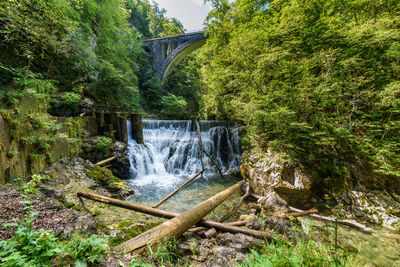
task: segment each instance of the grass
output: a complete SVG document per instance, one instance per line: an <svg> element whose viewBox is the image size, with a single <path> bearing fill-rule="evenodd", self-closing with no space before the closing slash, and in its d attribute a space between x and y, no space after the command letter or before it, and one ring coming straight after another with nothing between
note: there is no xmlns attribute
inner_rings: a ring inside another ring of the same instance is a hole
<svg viewBox="0 0 400 267"><path fill-rule="evenodd" d="M298 240L297 243L291 242L287 242L278 239L268 243L261 244L259 248L251 250L251 255L246 258L239 266L244 267L256 267L261 266L265 267L272 266L328 266L358 266L360 260L356 254L350 253L343 249L335 250L334 244L317 242L312 239L304 240Z"/></svg>

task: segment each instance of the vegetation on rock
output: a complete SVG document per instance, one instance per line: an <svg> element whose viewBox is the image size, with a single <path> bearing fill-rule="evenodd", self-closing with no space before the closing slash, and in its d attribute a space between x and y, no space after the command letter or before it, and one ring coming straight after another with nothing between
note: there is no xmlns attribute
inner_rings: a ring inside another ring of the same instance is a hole
<svg viewBox="0 0 400 267"><path fill-rule="evenodd" d="M209 15L207 24L208 42L202 50L203 63L202 78L207 86L202 100L204 117L239 121L246 125L246 134L242 142L248 146L260 148L264 151L271 148L307 165L317 179L333 178L338 180L349 172L344 162L353 156L370 165L380 174L388 175L389 179L400 181L400 125L399 120L400 74L400 26L398 22L400 11L398 1L329 1L301 1L295 0L279 1L238 0L232 3L225 0L211 0L213 9Z"/></svg>

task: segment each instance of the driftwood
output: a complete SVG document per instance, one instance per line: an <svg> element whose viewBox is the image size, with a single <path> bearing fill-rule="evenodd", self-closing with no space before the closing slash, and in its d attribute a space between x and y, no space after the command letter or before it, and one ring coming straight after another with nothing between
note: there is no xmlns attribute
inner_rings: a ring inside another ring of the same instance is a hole
<svg viewBox="0 0 400 267"><path fill-rule="evenodd" d="M112 157L111 157L102 161L99 162L94 165L97 166L98 166L109 162L116 159L117 157L118 156L114 156Z"/></svg>
<svg viewBox="0 0 400 267"><path fill-rule="evenodd" d="M199 233L200 236L207 239L210 239L216 236L217 234L217 230L216 232L215 228L211 228L211 229L206 230Z"/></svg>
<svg viewBox="0 0 400 267"><path fill-rule="evenodd" d="M249 196L250 196L250 184L247 184L245 193L240 199L235 207L227 214L220 219L220 222L223 222L233 215L237 211L244 200Z"/></svg>
<svg viewBox="0 0 400 267"><path fill-rule="evenodd" d="M324 216L313 214L306 215L316 219L331 223L335 223L337 222L339 224L344 225L360 230L368 232L372 231L372 229L364 225L353 220L336 220L335 218L331 217ZM290 210L296 212L302 212L304 211L291 207L289 207Z"/></svg>
<svg viewBox="0 0 400 267"><path fill-rule="evenodd" d="M223 177L223 173L222 173L221 169L214 158L206 151L202 142L201 133L201 129L197 119L194 119L194 124L195 122L198 138L198 140L201 152L200 153L200 158L202 167L204 170L204 165L202 159L203 153L211 160L218 170L219 173L221 177Z"/></svg>
<svg viewBox="0 0 400 267"><path fill-rule="evenodd" d="M204 231L208 229L209 228L203 227L196 227L189 229L188 232L195 232Z"/></svg>
<svg viewBox="0 0 400 267"><path fill-rule="evenodd" d="M318 210L315 208L313 208L308 210L300 212L296 212L289 214L285 214L277 216L283 218L296 217L294 218L298 217L305 216L312 214L318 213Z"/></svg>
<svg viewBox="0 0 400 267"><path fill-rule="evenodd" d="M199 172L194 176L184 183L178 188L176 189L171 193L164 198L152 207L155 208L156 208L163 203L172 196L180 190L185 186L196 178L200 175L206 170L204 168L203 170Z"/></svg>
<svg viewBox="0 0 400 267"><path fill-rule="evenodd" d="M204 216L208 214L241 187L244 181L241 181L199 204L180 215L153 228L123 243L116 248L117 251L124 253L132 252L134 254L140 253L147 245L154 246L167 238L172 239L178 238L195 224L200 222Z"/></svg>
<svg viewBox="0 0 400 267"><path fill-rule="evenodd" d="M309 214L305 215L307 216L320 220L331 223L335 223L337 222L339 224L344 225L360 230L367 232L373 231L372 230L372 229L368 227L353 220L336 220L335 218L313 214ZM289 210L299 213L304 213L305 211L288 206ZM256 199L260 199L262 197L261 196L253 194L250 195Z"/></svg>
<svg viewBox="0 0 400 267"><path fill-rule="evenodd" d="M253 219L248 219L250 220L239 221L227 223L225 224L232 226L241 226L246 225L246 224L251 222Z"/></svg>
<svg viewBox="0 0 400 267"><path fill-rule="evenodd" d="M159 209L153 208L138 204L103 196L97 194L89 193L78 192L77 194L79 199L84 198L103 203L112 205L131 210L163 218L170 219L174 218L180 215L180 214ZM241 233L262 239L266 238L269 239L277 236L273 234L244 228L242 228L232 225L217 222L206 220L201 220L197 225L203 226L203 229L197 229L196 231L204 230L208 228L214 228L219 231L223 232L236 233ZM193 228L188 231L192 231L196 228Z"/></svg>

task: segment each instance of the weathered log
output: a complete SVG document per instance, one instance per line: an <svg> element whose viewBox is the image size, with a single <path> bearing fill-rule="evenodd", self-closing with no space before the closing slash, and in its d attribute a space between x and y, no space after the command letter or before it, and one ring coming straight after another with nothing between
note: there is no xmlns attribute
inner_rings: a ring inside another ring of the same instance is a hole
<svg viewBox="0 0 400 267"><path fill-rule="evenodd" d="M111 157L102 161L99 162L94 165L97 166L98 166L109 162L116 159L117 157L118 156L114 156L112 157Z"/></svg>
<svg viewBox="0 0 400 267"><path fill-rule="evenodd" d="M230 226L241 226L246 225L246 224L251 222L253 219L249 219L249 220L238 221L227 223L226 224Z"/></svg>
<svg viewBox="0 0 400 267"><path fill-rule="evenodd" d="M344 225L355 228L356 229L368 232L372 231L372 229L364 225L353 220L336 220L335 218L331 217L324 216L313 214L308 214L307 216L327 222L332 223L337 223L343 225ZM296 212L304 212L303 210L297 209L293 207L289 207L290 210Z"/></svg>
<svg viewBox="0 0 400 267"><path fill-rule="evenodd" d="M245 193L240 199L235 207L227 214L220 219L220 222L223 222L233 215L237 211L244 200L249 196L250 196L250 184L247 184Z"/></svg>
<svg viewBox="0 0 400 267"><path fill-rule="evenodd" d="M163 218L170 219L174 218L180 215L180 214L159 209L149 207L142 205L103 196L97 194L91 193L78 192L77 194L79 199L84 198L103 203L143 213ZM202 220L196 225L200 225L204 227L204 229L199 229L195 231L204 230L208 228L214 228L222 232L236 233L240 233L252 236L258 238L262 239L266 238L268 239L276 237L276 235L264 232L243 228L238 227L231 225L212 221L206 220ZM191 232L196 229L194 228L188 230Z"/></svg>
<svg viewBox="0 0 400 267"><path fill-rule="evenodd" d="M203 153L211 160L218 170L219 173L222 178L223 176L223 174L220 167L214 158L206 151L202 142L201 133L201 129L199 124L196 118L194 120L194 124L195 122L198 138L198 140L201 152L200 153L200 158L203 170L204 168L202 158Z"/></svg>
<svg viewBox="0 0 400 267"><path fill-rule="evenodd" d="M314 208L301 212L295 212L291 214L283 214L278 216L278 217L285 218L294 217L294 218L298 217L305 216L312 214L318 213L318 210L315 208Z"/></svg>
<svg viewBox="0 0 400 267"><path fill-rule="evenodd" d="M320 220L331 223L335 223L336 222L339 224L344 225L360 230L367 232L373 231L372 230L372 229L356 221L352 220L337 220L334 218L320 215L312 214L308 214L305 216L307 216ZM289 206L288 208L292 211L295 212L305 212L302 210L298 209ZM262 197L260 196L255 194L251 194L251 198L252 197L258 200Z"/></svg>
<svg viewBox="0 0 400 267"><path fill-rule="evenodd" d="M184 183L178 188L176 189L160 201L152 207L155 208L156 208L163 203L172 196L179 191L185 186L196 178L200 175L206 170L204 168L203 170L199 172L194 176Z"/></svg>
<svg viewBox="0 0 400 267"><path fill-rule="evenodd" d="M204 231L208 229L209 228L203 227L195 227L190 229L186 232L193 232Z"/></svg>
<svg viewBox="0 0 400 267"><path fill-rule="evenodd" d="M207 239L210 239L216 236L217 234L217 230L216 232L215 228L211 228L211 229L206 230L199 233L200 236Z"/></svg>
<svg viewBox="0 0 400 267"><path fill-rule="evenodd" d="M201 219L209 213L240 188L244 181L241 181L214 196L199 204L180 215L170 220L139 235L138 236L123 243L116 248L119 251L124 253L131 252L135 255L139 249L140 250L147 246L145 245L153 246L167 238L171 238L174 239L179 237L195 224L201 221Z"/></svg>

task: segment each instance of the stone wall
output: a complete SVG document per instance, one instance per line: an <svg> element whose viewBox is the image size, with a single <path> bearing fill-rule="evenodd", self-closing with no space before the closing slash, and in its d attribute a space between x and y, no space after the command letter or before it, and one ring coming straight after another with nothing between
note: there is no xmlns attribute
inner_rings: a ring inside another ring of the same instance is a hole
<svg viewBox="0 0 400 267"><path fill-rule="evenodd" d="M82 145L82 139L86 137L110 134L114 141L121 141L126 143L128 140L127 118L131 121L132 130L131 128L132 137L139 143L143 143L143 137L141 120L141 116L136 114L112 112L112 113L100 112L90 114L83 117L69 117L71 118L58 117L57 122L62 126L59 134L55 142L51 143L47 153L37 154L31 145L25 144L16 138L11 138L10 128L6 120L0 114L0 184L13 182L15 178L25 178L32 174L39 172L61 158L73 158L78 156ZM25 114L32 113L45 113L47 104L39 99L27 96L21 100L21 112ZM85 130L87 134L84 134Z"/></svg>
<svg viewBox="0 0 400 267"><path fill-rule="evenodd" d="M77 134L82 128L84 124L85 118L61 119L59 121L62 125L64 136L57 137L56 141L52 143L48 153L44 154L38 154L34 153L35 149L30 145L24 144L18 140L11 139L10 134L10 129L7 123L0 114L0 184L11 182L17 177L24 178L34 173L36 173L47 167L53 162L65 157L71 158L77 156L79 152L81 144L81 140Z"/></svg>

